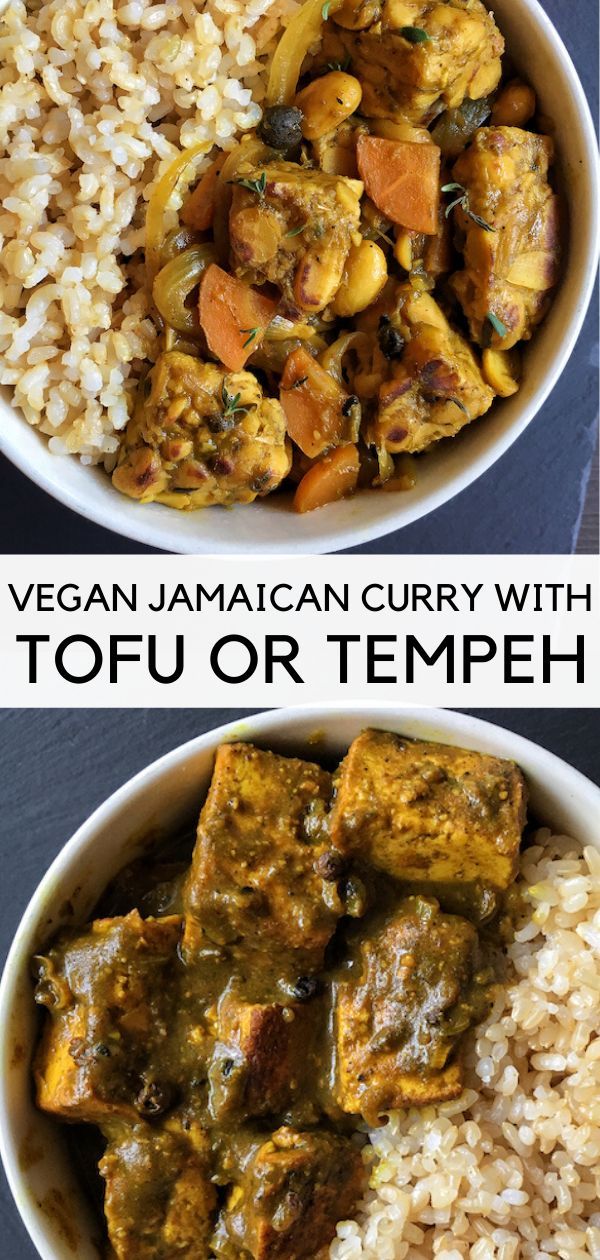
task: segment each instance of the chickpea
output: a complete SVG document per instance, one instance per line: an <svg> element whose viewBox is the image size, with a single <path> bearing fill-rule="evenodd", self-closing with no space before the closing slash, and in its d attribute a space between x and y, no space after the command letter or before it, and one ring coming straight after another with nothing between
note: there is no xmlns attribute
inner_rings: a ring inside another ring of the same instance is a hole
<svg viewBox="0 0 600 1260"><path fill-rule="evenodd" d="M364 310L373 303L381 291L387 279L387 262L383 250L373 241L363 239L361 243L351 247L346 263L343 280L332 304L332 312L337 316L345 318Z"/></svg>
<svg viewBox="0 0 600 1260"><path fill-rule="evenodd" d="M412 235L408 229L398 229L396 233L396 241L394 249L394 256L401 267L406 271L411 272L413 260Z"/></svg>
<svg viewBox="0 0 600 1260"><path fill-rule="evenodd" d="M434 143L430 132L425 127L417 126L400 119L386 119L374 119L370 128L373 134L384 138L414 143L423 143L430 144Z"/></svg>
<svg viewBox="0 0 600 1260"><path fill-rule="evenodd" d="M518 352L489 348L484 350L482 358L482 369L484 378L497 395L501 397L509 397L518 391L519 385L520 362Z"/></svg>
<svg viewBox="0 0 600 1260"><path fill-rule="evenodd" d="M506 86L500 93L495 102L492 112L491 121L494 126L510 126L519 127L523 126L531 119L535 112L537 103L535 93L531 87L518 81L514 81Z"/></svg>
<svg viewBox="0 0 600 1260"><path fill-rule="evenodd" d="M295 104L303 112L302 133L305 139L315 140L328 133L333 131L352 114L357 110L362 98L362 88L357 78L342 71L334 71L313 81L296 96Z"/></svg>

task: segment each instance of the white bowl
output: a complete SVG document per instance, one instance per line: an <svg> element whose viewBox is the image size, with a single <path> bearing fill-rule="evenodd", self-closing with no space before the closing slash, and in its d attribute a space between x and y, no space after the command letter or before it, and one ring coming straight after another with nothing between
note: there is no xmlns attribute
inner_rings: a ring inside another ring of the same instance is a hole
<svg viewBox="0 0 600 1260"><path fill-rule="evenodd" d="M0 989L0 1147L8 1180L22 1218L42 1260L97 1260L98 1221L93 1219L66 1152L60 1127L36 1110L32 1096L31 1055L37 1029L29 967L32 955L65 923L85 921L109 880L143 847L143 837L180 828L196 817L210 778L214 751L223 740L248 739L277 750L310 757L341 756L361 729L370 724L422 739L433 739L516 760L527 776L533 813L553 827L600 848L600 789L548 751L504 730L469 716L441 710L402 710L385 706L336 709L304 706L260 714L217 729L183 745L139 773L98 808L62 850L40 884L25 913L7 961Z"/></svg>
<svg viewBox="0 0 600 1260"><path fill-rule="evenodd" d="M493 7L513 58L536 89L541 107L554 122L561 169L561 182L569 202L570 246L562 283L548 317L526 351L523 387L512 399L496 402L491 415L471 425L457 438L440 445L419 463L418 485L407 493L362 492L355 497L300 517L291 510L290 495L277 495L225 513L221 508L192 513L178 512L160 505L141 506L117 493L101 469L85 467L76 458L52 456L44 439L11 407L7 393L0 400L0 450L30 478L62 503L98 524L151 547L178 553L325 553L353 546L406 526L448 501L488 469L510 446L539 411L562 372L576 342L592 292L597 259L600 216L596 140L588 105L569 54L537 0L495 0Z"/></svg>

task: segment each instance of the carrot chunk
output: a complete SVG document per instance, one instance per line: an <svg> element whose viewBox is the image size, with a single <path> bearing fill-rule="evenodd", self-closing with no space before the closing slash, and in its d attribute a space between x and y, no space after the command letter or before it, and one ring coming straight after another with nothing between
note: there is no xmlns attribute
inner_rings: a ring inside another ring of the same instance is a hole
<svg viewBox="0 0 600 1260"><path fill-rule="evenodd" d="M198 231L206 231L212 226L215 212L215 198L218 175L227 155L223 152L204 173L196 187L186 200L180 213L181 221L187 226Z"/></svg>
<svg viewBox="0 0 600 1260"><path fill-rule="evenodd" d="M205 270L200 287L199 312L200 321L209 349L221 363L232 371L240 371L262 342L266 329L276 310L277 302L262 295L235 277L231 276L214 263Z"/></svg>
<svg viewBox="0 0 600 1260"><path fill-rule="evenodd" d="M280 398L286 417L288 434L303 453L312 458L319 455L329 447L337 445L342 441L348 422L341 409L349 396L334 379L303 347L299 347L288 356L281 380Z"/></svg>
<svg viewBox="0 0 600 1260"><path fill-rule="evenodd" d="M359 459L358 450L355 445L351 444L337 447L311 467L302 479L296 490L293 503L296 511L303 513L313 510L352 494L356 488L359 471Z"/></svg>
<svg viewBox="0 0 600 1260"><path fill-rule="evenodd" d="M436 145L387 139L363 134L357 141L357 158L359 171L369 197L387 218L407 229L432 235L438 232L438 214L440 190L440 150Z"/></svg>

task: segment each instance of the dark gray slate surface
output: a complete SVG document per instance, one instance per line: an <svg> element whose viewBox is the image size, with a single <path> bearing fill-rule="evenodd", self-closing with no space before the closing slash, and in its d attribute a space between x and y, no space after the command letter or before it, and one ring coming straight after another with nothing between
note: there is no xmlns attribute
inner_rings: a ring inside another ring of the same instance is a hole
<svg viewBox="0 0 600 1260"><path fill-rule="evenodd" d="M68 837L104 798L145 765L189 738L251 711L243 710L105 711L4 711L0 711L0 763L2 767L2 799L0 803L2 874L0 885L0 959L2 963L22 913L40 878ZM476 714L545 745L600 784L600 712L590 710L571 712L548 710L531 711L487 710ZM24 1231L4 1179L0 1174L0 1255L3 1260L35 1260L36 1252Z"/></svg>
<svg viewBox="0 0 600 1260"><path fill-rule="evenodd" d="M406 529L355 549L376 554L571 553L576 547L597 429L597 315L592 311L569 365L545 407L507 454L485 475L447 505ZM150 550L91 524L53 501L2 459L0 506L0 534L9 549L24 553L144 553ZM541 0L544 7L559 30L579 70L593 113L597 117L597 88L598 0ZM597 551L597 537L586 532L586 551Z"/></svg>

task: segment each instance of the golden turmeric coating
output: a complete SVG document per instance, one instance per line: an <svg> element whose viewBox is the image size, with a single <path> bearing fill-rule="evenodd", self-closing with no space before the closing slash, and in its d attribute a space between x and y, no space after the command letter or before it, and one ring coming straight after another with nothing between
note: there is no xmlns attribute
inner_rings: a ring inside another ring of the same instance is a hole
<svg viewBox="0 0 600 1260"><path fill-rule="evenodd" d="M235 186L229 220L229 228L233 268L240 274L249 273L277 285L291 306L308 313L322 311L335 296L342 281L344 266L353 241L359 242L360 199L363 189L361 181L328 175L287 162L273 162L263 168L244 170L244 184ZM247 186L249 182L258 184L265 177L264 193L259 197Z"/></svg>
<svg viewBox="0 0 600 1260"><path fill-rule="evenodd" d="M347 0L341 9L335 13L325 36L323 52L329 60L346 56L363 87L361 112L369 118L402 118L410 122L427 125L443 110L460 106L465 98L476 99L489 95L498 85L501 75L501 56L504 50L504 41L491 15L480 0L450 0L449 4L434 0L385 0L380 4L365 4L363 0Z"/></svg>
<svg viewBox="0 0 600 1260"><path fill-rule="evenodd" d="M377 309L377 331L370 334L368 366L361 354L359 372L367 372L377 389L377 398L368 429L368 437L375 447L393 454L418 452L426 449L438 440L455 435L468 423L486 412L492 404L495 394L483 377L480 366L467 340L452 326L430 293L415 290L408 283L385 295ZM354 381L357 392L362 388L360 377Z"/></svg>

